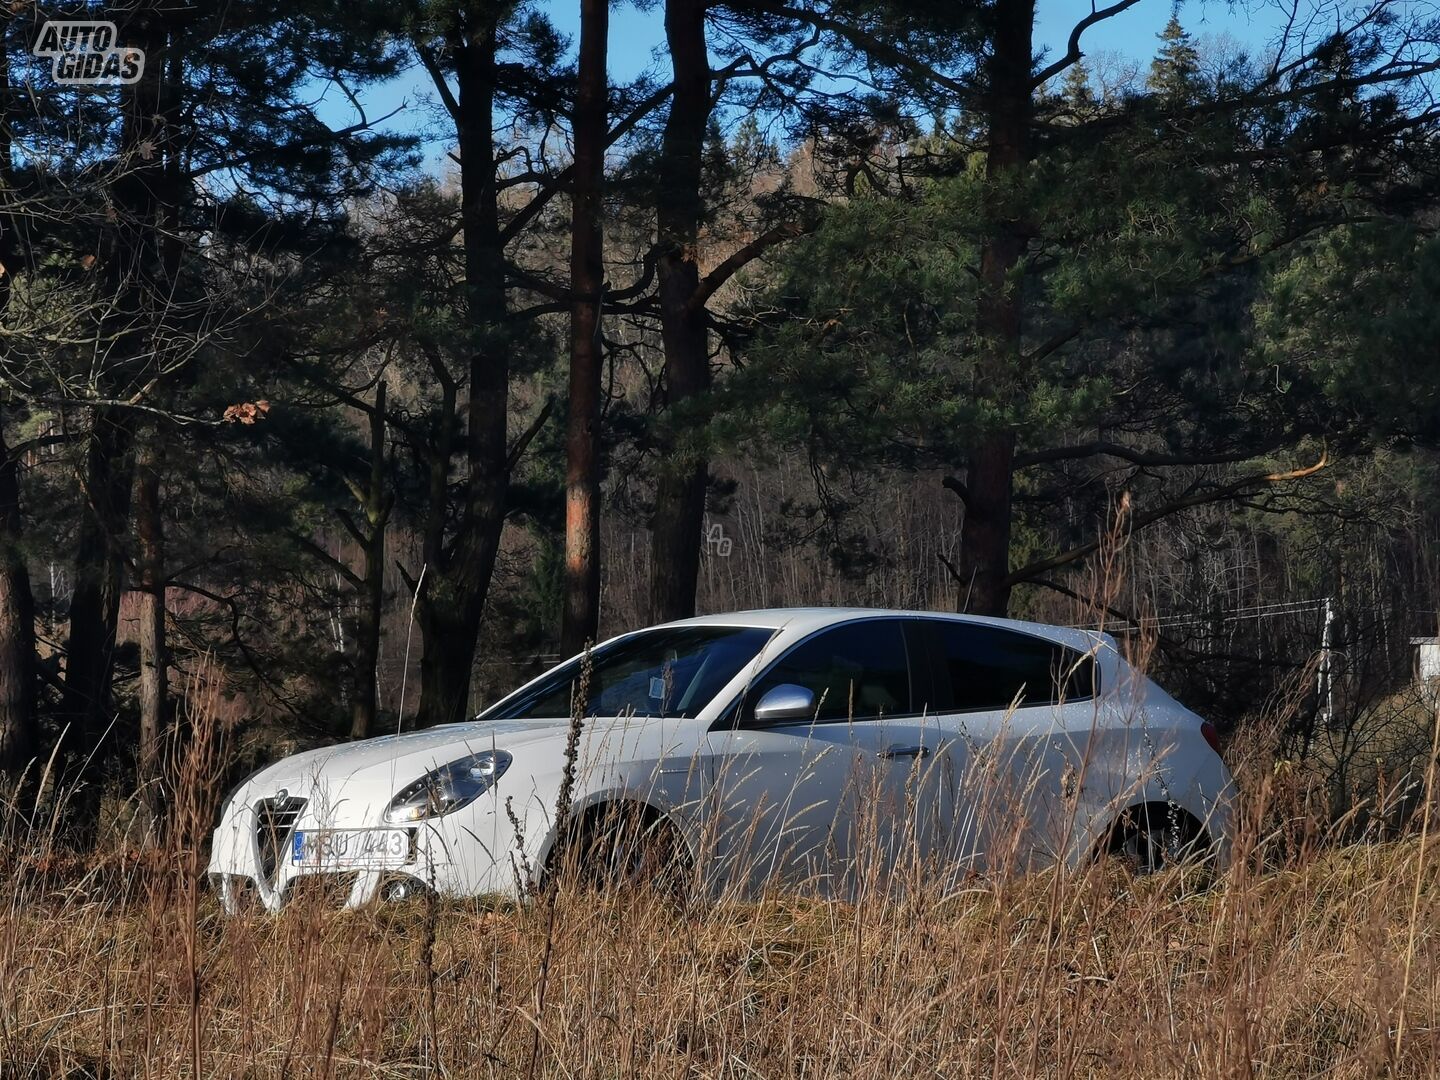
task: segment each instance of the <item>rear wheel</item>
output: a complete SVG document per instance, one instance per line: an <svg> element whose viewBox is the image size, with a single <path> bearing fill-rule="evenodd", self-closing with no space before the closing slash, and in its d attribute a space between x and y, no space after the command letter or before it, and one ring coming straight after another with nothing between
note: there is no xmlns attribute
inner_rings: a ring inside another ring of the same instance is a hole
<svg viewBox="0 0 1440 1080"><path fill-rule="evenodd" d="M1210 844L1203 828L1188 812L1173 804L1147 803L1126 810L1115 824L1105 850L1107 854L1116 859L1137 875L1154 874L1176 866L1199 867L1207 863L1211 855Z"/></svg>

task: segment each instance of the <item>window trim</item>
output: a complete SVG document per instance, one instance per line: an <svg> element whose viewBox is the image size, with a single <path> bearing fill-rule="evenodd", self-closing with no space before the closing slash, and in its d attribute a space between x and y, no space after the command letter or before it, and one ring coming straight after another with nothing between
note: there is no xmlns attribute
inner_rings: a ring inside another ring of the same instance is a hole
<svg viewBox="0 0 1440 1080"><path fill-rule="evenodd" d="M1080 650L1064 642L1016 628L936 615L912 615L915 624L925 624L926 648L931 669L931 675L936 693L943 687L947 698L951 696L945 651L938 627L942 625L958 625L1023 637L1046 644L1053 649L1061 650L1069 657L1088 662L1092 673L1089 693L1032 703L1023 702L1012 710L1017 712L1039 709L1056 709L1080 703L1092 703L1102 696L1102 671L1098 656L1092 651ZM973 715L983 713L1012 711L1010 704L963 708L950 704L935 710L935 715Z"/></svg>
<svg viewBox="0 0 1440 1080"><path fill-rule="evenodd" d="M736 730L770 731L799 726L810 727L822 725L872 723L878 720L899 720L939 715L935 710L929 709L871 717L795 720L760 724L745 716L745 702L752 688L761 682L789 655L824 633L859 624L888 621L897 623L906 657L907 672L912 706L917 694L917 677L915 643L907 629L913 618L900 614L881 611L871 615L862 615L827 624L812 631L793 643L746 683L731 702L727 704L710 726L709 731ZM928 657L923 657L927 670L930 666ZM933 672L926 671L933 684Z"/></svg>

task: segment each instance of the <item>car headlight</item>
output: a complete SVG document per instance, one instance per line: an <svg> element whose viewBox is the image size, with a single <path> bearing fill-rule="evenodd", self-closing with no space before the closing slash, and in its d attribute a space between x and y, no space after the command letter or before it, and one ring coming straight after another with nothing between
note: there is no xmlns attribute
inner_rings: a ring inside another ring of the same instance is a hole
<svg viewBox="0 0 1440 1080"><path fill-rule="evenodd" d="M469 804L488 790L504 773L512 761L512 755L499 749L470 755L436 769L408 785L395 796L384 813L385 820L392 823L409 823L443 815Z"/></svg>

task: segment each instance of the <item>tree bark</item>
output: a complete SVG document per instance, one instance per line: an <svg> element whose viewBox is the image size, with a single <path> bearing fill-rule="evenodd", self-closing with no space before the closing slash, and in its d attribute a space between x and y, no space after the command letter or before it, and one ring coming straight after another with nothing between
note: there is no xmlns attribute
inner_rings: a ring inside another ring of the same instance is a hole
<svg viewBox="0 0 1440 1080"><path fill-rule="evenodd" d="M575 152L571 233L571 277L574 299L571 310L568 424L566 442L566 519L565 598L560 649L566 654L577 653L596 637L599 619L600 575L600 434L602 354L601 324L604 278L601 191L607 130L607 74L608 0L581 0L578 82L573 124Z"/></svg>
<svg viewBox="0 0 1440 1080"><path fill-rule="evenodd" d="M95 409L86 448L81 484L83 507L75 550L73 591L70 605L63 702L64 719L70 724L70 746L87 756L95 749L107 727L119 606L123 585L123 545L128 528L133 472L133 434L129 417L111 410Z"/></svg>
<svg viewBox="0 0 1440 1080"><path fill-rule="evenodd" d="M0 431L0 774L11 778L23 771L36 751L34 600L21 544L23 531L18 478L18 460L9 453Z"/></svg>
<svg viewBox="0 0 1440 1080"><path fill-rule="evenodd" d="M506 320L507 302L493 137L498 25L504 6L473 1L466 7L465 32L452 41L458 92L453 111L459 145L467 317L471 334L465 440L467 470L463 504L453 536L446 536L449 469L458 416L454 386L447 386L435 452L431 457L431 487L423 547L425 562L416 608L424 642L417 723L422 727L467 717L472 665L484 606L504 526L509 477L507 438L509 371L509 350L501 332Z"/></svg>
<svg viewBox="0 0 1440 1080"><path fill-rule="evenodd" d="M673 98L663 137L657 208L659 304L665 358L661 406L667 412L706 391L711 383L705 306L695 303L700 287L698 244L703 207L701 190L704 143L713 103L705 24L706 0L667 0L665 25L673 69ZM677 454L673 417L662 417L657 443L658 463L654 510L651 522L652 551L650 579L651 616L656 623L694 616L709 462L701 454Z"/></svg>
<svg viewBox="0 0 1440 1080"><path fill-rule="evenodd" d="M37 747L35 680L36 672L35 612L28 569L23 550L23 517L21 511L18 458L11 454L0 425L0 775L11 777L25 770ZM0 14L0 186L13 187L10 120L13 104L9 67L9 50L16 13ZM8 214L0 217L0 321L8 311L14 277L22 264L16 224Z"/></svg>
<svg viewBox="0 0 1440 1080"><path fill-rule="evenodd" d="M139 83L122 88L120 99L122 118L117 157L124 167L111 186L115 223L104 238L98 269L107 287L109 307L96 329L100 340L108 343L105 364L94 379L101 398L129 398L147 386L164 343L162 325L173 294L166 278L166 204L173 204L178 193L166 191L167 102L165 73L172 57L166 13L143 8L120 30L127 40L145 51L147 61ZM77 537L61 719L70 725L69 746L84 764L84 782L70 805L78 842L86 842L98 825L99 796L110 754L102 746L113 715L112 688L119 607L124 586L135 470L137 413L125 407L94 406L80 481L83 509Z"/></svg>
<svg viewBox="0 0 1440 1080"><path fill-rule="evenodd" d="M367 527L362 595L356 630L356 647L351 732L352 739L364 739L373 734L378 707L377 696L377 670L384 597L384 572L386 531L391 505L385 482L385 427L386 385L382 380L376 390L375 408L370 415L371 467L364 512Z"/></svg>
<svg viewBox="0 0 1440 1080"><path fill-rule="evenodd" d="M139 629L140 661L139 693L140 713L137 780L142 799L155 820L163 810L162 744L169 727L168 684L169 653L166 632L166 594L165 555L161 492L161 453L158 428L151 426L136 450L135 510L137 585L140 610Z"/></svg>
<svg viewBox="0 0 1440 1080"><path fill-rule="evenodd" d="M989 220L997 224L982 244L977 328L983 343L978 382L995 396L1021 381L1022 285L1018 279L1026 243L1025 228L1015 211L1010 191L1030 159L1029 129L1032 111L1033 0L998 0L993 9L993 49L988 65L988 99L986 105L988 140L986 168ZM1008 607L1010 587L1007 583L1013 497L1014 431L1002 430L985 433L971 452L957 581L957 610L1003 617Z"/></svg>

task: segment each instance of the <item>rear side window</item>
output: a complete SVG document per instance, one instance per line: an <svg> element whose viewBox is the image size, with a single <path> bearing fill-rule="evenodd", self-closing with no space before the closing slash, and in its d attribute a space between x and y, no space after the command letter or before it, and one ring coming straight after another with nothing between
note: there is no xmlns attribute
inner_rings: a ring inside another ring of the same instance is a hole
<svg viewBox="0 0 1440 1080"><path fill-rule="evenodd" d="M942 698L948 690L949 709L956 711L1001 710L1017 703L1020 707L1043 705L1089 698L1096 692L1095 664L1090 657L1056 643L1015 631L979 624L935 621L934 625L939 652L937 677Z"/></svg>
<svg viewBox="0 0 1440 1080"><path fill-rule="evenodd" d="M899 620L883 619L846 624L819 633L791 649L746 694L749 709L774 686L793 683L811 690L817 702L817 721L865 720L911 713L910 674L904 637Z"/></svg>

